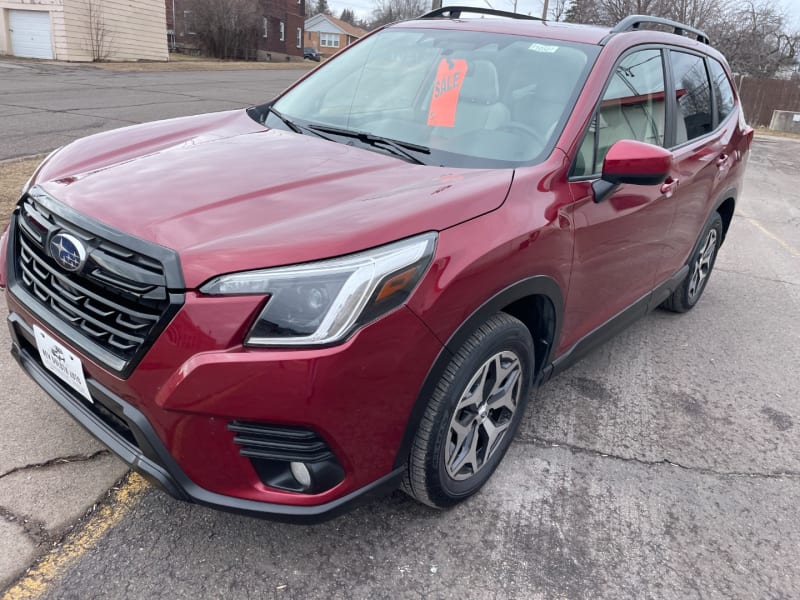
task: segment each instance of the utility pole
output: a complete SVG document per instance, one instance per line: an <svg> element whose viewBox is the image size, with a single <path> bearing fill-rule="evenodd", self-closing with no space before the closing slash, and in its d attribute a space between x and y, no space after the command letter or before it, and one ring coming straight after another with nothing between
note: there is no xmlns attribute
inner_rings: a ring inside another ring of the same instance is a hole
<svg viewBox="0 0 800 600"><path fill-rule="evenodd" d="M543 5L542 18L543 20L547 20L547 16L548 10L549 0L544 0ZM515 6L516 4L516 0L515 1Z"/></svg>
<svg viewBox="0 0 800 600"><path fill-rule="evenodd" d="M432 0L431 8L434 10L438 9L442 7L442 0Z"/></svg>

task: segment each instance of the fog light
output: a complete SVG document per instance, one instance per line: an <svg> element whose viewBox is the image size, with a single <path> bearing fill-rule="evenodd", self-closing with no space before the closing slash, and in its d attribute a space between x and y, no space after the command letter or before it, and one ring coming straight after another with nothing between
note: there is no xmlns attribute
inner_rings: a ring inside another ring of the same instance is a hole
<svg viewBox="0 0 800 600"><path fill-rule="evenodd" d="M291 462L290 465L291 474L299 484L305 488L309 488L311 485L311 475L309 469L304 463L298 462Z"/></svg>

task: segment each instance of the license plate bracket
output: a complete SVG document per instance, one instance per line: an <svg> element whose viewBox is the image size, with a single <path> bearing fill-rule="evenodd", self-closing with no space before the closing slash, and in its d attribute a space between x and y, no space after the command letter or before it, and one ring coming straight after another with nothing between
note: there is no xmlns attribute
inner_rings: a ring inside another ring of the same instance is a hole
<svg viewBox="0 0 800 600"><path fill-rule="evenodd" d="M43 364L47 369L89 401L93 401L87 386L82 364L80 358L39 327L34 324L33 329L37 348Z"/></svg>

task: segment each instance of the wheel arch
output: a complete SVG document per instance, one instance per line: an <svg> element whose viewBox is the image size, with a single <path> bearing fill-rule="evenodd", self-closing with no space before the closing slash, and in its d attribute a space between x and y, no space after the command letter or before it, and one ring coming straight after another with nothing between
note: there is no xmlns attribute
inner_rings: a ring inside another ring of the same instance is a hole
<svg viewBox="0 0 800 600"><path fill-rule="evenodd" d="M725 199L717 205L716 210L720 215L723 225L723 242L726 237L732 220L735 208L735 199L733 194L729 193Z"/></svg>
<svg viewBox="0 0 800 600"><path fill-rule="evenodd" d="M731 223L735 209L737 193L737 188L729 188L722 194L718 198L713 208L713 212L719 213L723 223L723 241L724 241Z"/></svg>
<svg viewBox="0 0 800 600"><path fill-rule="evenodd" d="M530 330L534 343L536 365L532 377L535 383L545 368L553 359L552 353L559 336L563 312L563 295L557 282L549 276L540 275L524 279L503 289L479 306L457 329L448 339L428 372L408 418L402 440L395 459L395 468L405 465L415 434L425 411L428 399L433 392L442 373L455 353L480 325L496 312L505 312L520 320Z"/></svg>

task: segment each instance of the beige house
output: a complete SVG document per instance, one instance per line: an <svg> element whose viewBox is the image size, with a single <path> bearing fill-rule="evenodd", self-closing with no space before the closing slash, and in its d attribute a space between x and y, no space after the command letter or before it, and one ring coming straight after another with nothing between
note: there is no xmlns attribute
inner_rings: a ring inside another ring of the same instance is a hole
<svg viewBox="0 0 800 600"><path fill-rule="evenodd" d="M305 30L304 47L316 48L323 57L327 58L367 34L365 30L354 26L330 15L319 13L305 21Z"/></svg>
<svg viewBox="0 0 800 600"><path fill-rule="evenodd" d="M149 60L168 61L165 6L164 0L0 0L0 54L24 57L77 61L109 60L114 61Z"/></svg>

